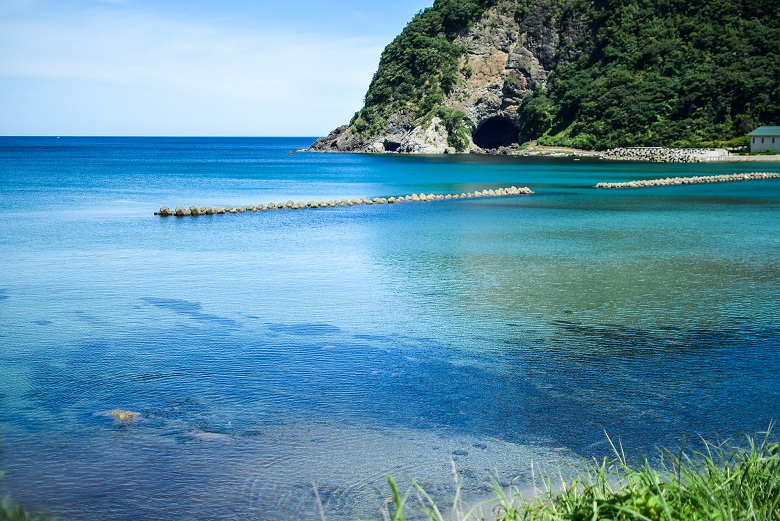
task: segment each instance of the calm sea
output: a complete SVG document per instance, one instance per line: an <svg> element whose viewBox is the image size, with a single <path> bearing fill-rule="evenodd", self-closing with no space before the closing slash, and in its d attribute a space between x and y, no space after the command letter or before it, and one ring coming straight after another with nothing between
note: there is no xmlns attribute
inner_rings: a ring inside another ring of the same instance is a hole
<svg viewBox="0 0 780 521"><path fill-rule="evenodd" d="M379 519L386 474L422 482L437 498L451 496L451 459L461 473L467 498L479 498L491 477L528 483L533 472L557 472L579 460L609 454L607 434L633 452L653 455L658 447L756 433L780 416L780 180L616 191L590 189L598 181L779 170L778 164L665 165L588 160L481 157L413 157L292 153L312 139L0 138L0 468L6 472L2 487L20 501L50 510L64 520L318 519L312 484L317 486L328 519ZM531 196L164 219L152 215L161 205L247 205L282 201L464 192L511 185L533 188ZM143 418L122 425L106 415L116 407L140 412Z"/></svg>

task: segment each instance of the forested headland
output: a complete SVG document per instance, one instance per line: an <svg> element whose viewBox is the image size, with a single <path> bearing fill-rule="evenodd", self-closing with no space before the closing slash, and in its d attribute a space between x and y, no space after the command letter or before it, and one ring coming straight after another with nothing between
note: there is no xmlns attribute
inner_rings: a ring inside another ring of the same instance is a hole
<svg viewBox="0 0 780 521"><path fill-rule="evenodd" d="M420 12L382 53L380 64L365 96L365 105L347 125L328 137L330 148L355 149L380 140L387 150L404 149L424 131L429 142L431 122L447 145L463 152L475 145L521 143L534 140L541 144L597 150L625 146L651 146L696 147L746 144L745 134L760 125L780 125L780 18L775 0L436 0L433 6ZM497 134L481 139L487 123Z"/></svg>

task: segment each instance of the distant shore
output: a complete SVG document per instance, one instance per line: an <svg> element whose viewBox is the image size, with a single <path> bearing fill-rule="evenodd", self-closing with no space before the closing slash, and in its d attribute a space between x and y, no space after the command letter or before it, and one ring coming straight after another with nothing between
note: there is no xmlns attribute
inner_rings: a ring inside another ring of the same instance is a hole
<svg viewBox="0 0 780 521"><path fill-rule="evenodd" d="M586 158L612 160L675 163L724 162L780 162L780 154L770 155L736 155L725 149L707 148L675 148L653 147L626 147L610 149L605 151L596 151L564 147L546 146L530 144L521 147L516 145L496 148L472 150L466 154L498 156L537 157L559 157ZM399 152L367 152L363 151L347 152L339 150L321 150L310 148L296 150L299 152L338 153L363 153L396 154Z"/></svg>
<svg viewBox="0 0 780 521"><path fill-rule="evenodd" d="M780 154L772 155L735 155L725 149L705 148L694 148L632 147L617 148L599 152L563 147L552 147L536 145L532 145L520 150L515 151L501 150L498 154L538 157L586 157L613 160L659 162L780 162Z"/></svg>

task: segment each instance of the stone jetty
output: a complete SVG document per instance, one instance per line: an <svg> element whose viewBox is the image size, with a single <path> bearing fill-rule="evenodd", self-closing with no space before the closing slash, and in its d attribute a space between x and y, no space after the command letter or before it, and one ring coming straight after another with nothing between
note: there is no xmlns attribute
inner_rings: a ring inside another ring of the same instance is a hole
<svg viewBox="0 0 780 521"><path fill-rule="evenodd" d="M290 200L282 202L234 207L228 206L223 207L199 206L177 206L172 210L167 206L163 206L154 214L163 217L183 217L207 215L219 215L251 212L263 212L281 210L295 210L368 205L396 204L410 202L425 202L441 200L466 199L485 197L501 197L532 194L533 192L527 187L512 187L502 188L457 194L415 194L399 196L367 198L366 197L349 199L345 198L338 200L311 200L307 202Z"/></svg>
<svg viewBox="0 0 780 521"><path fill-rule="evenodd" d="M594 188L632 188L653 187L698 184L758 180L762 180L780 178L780 174L769 172L754 172L752 173L740 173L724 175L684 177L680 177L610 183L604 182L598 183Z"/></svg>
<svg viewBox="0 0 780 521"><path fill-rule="evenodd" d="M728 151L724 149L690 148L683 148L677 149L673 148L651 147L626 147L624 148L616 148L608 150L600 154L600 158L615 160L660 162L677 163L685 163L715 161L721 160L729 155Z"/></svg>

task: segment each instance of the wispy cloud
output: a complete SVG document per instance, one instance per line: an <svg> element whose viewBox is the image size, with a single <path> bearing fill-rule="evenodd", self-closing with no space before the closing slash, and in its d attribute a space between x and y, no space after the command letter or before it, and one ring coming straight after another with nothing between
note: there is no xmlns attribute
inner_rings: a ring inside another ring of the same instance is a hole
<svg viewBox="0 0 780 521"><path fill-rule="evenodd" d="M118 0L103 0L66 12L43 9L31 1L15 0L0 4L0 68L0 77L31 80L44 85L48 82L71 81L86 83L96 90L117 86L141 89L148 94L156 89L163 93L180 93L184 96L197 96L200 101L213 99L215 103L242 102L257 110L267 107L269 112L279 112L281 107L320 106L324 111L322 119L334 118L326 112L333 103L333 95L338 93L356 108L361 100L378 60L384 42L376 38L334 38L323 35L292 33L283 28L252 32L219 21L162 16L158 13L135 10L130 6L107 5Z"/></svg>
<svg viewBox="0 0 780 521"><path fill-rule="evenodd" d="M318 40L309 35L283 33L237 34L198 23L162 20L148 15L115 16L111 13L96 13L71 25L51 20L28 20L16 23L0 23L0 59L0 74L25 77L83 79L107 82L157 84L216 92L239 97L266 97L274 93L282 97L303 93L310 86L328 84L365 88L381 48L379 42L362 40Z"/></svg>

